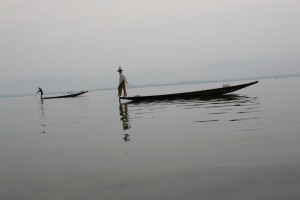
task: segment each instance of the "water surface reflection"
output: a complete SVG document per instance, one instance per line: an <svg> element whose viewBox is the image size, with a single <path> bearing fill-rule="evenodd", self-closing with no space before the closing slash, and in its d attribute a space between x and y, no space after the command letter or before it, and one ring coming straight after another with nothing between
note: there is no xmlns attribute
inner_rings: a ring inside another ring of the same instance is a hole
<svg viewBox="0 0 300 200"><path fill-rule="evenodd" d="M121 120L123 124L123 129L126 130L131 128L131 123L135 120L139 118L157 118L162 112L167 113L170 115L176 115L184 119L188 119L194 122L217 122L221 121L234 122L249 120L254 120L259 118L260 105L258 97L249 97L245 95L236 95L233 94L229 95L225 95L213 98L209 98L203 99L204 98L174 100L170 101L163 101L141 102L137 103L133 102L121 103L120 106L120 112Z"/></svg>
<svg viewBox="0 0 300 200"><path fill-rule="evenodd" d="M120 120L122 121L122 127L124 131L125 131L131 128L130 122L128 109L128 105L126 104L121 104L120 102L119 107ZM129 142L130 140L130 135L128 133L124 133L124 135L123 139L125 142Z"/></svg>
<svg viewBox="0 0 300 200"><path fill-rule="evenodd" d="M45 123L45 112L44 103L43 99L39 99L37 100L39 105L39 109L40 119L42 120L40 125L41 125L42 128L41 133L44 133L42 134L46 133L45 126L46 126Z"/></svg>
<svg viewBox="0 0 300 200"><path fill-rule="evenodd" d="M126 130L131 128L130 123L129 115L128 110L128 105L126 104L119 104L119 108L120 120L124 123L122 124L123 130Z"/></svg>

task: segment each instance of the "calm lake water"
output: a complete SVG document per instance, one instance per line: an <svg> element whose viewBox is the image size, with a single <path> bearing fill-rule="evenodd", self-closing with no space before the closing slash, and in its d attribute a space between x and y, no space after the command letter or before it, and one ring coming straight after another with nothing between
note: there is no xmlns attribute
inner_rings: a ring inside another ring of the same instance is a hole
<svg viewBox="0 0 300 200"><path fill-rule="evenodd" d="M96 200L100 199L107 200L152 200L160 199L181 200L185 199L200 200L249 200L300 199L300 78L262 80L257 84L218 99L202 100L170 101L134 104L119 104L116 91L106 91L90 92L78 98L45 100L41 102L35 96L0 99L0 199L7 200L15 199L30 200ZM132 89L127 92L131 95L157 94L207 89L222 86L223 83Z"/></svg>

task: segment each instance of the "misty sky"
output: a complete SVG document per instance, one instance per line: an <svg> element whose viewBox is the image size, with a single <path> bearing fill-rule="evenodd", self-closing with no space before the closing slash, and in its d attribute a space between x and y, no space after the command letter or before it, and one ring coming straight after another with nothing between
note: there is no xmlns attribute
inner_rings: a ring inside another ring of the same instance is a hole
<svg viewBox="0 0 300 200"><path fill-rule="evenodd" d="M59 89L88 89L110 87L116 86L118 79L117 69L121 64L130 83L134 84L174 82L188 80L235 78L283 73L300 73L300 53L300 0L138 0L0 0L0 83L0 93L14 93L35 91L38 85L49 91L54 91Z"/></svg>

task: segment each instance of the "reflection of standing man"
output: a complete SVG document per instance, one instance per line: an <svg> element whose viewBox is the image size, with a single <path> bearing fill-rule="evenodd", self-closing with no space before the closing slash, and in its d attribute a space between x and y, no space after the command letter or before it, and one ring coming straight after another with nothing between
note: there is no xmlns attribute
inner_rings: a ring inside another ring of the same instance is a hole
<svg viewBox="0 0 300 200"><path fill-rule="evenodd" d="M123 123L123 130L126 130L131 128L130 124L130 120L129 117L127 104L120 104L119 107L120 114L121 118L120 119Z"/></svg>
<svg viewBox="0 0 300 200"><path fill-rule="evenodd" d="M122 95L122 89L124 93L123 96L125 97L127 96L126 87L126 83L128 83L126 78L122 72L123 71L121 67L121 65L118 70L119 74L119 81L118 92L118 96L121 97Z"/></svg>
<svg viewBox="0 0 300 200"><path fill-rule="evenodd" d="M42 100L43 92L43 91L39 86L38 89L37 93L41 93L40 99L41 98Z"/></svg>
<svg viewBox="0 0 300 200"><path fill-rule="evenodd" d="M131 128L130 124L130 120L129 117L127 104L120 104L119 107L120 114L121 118L120 118L123 123L122 126L123 124L123 130L126 131L126 130ZM129 136L130 136L129 134L125 133L124 136L123 140L126 142L129 142L130 140Z"/></svg>
<svg viewBox="0 0 300 200"><path fill-rule="evenodd" d="M124 134L124 136L123 140L126 142L130 141L129 136L131 135L127 134Z"/></svg>

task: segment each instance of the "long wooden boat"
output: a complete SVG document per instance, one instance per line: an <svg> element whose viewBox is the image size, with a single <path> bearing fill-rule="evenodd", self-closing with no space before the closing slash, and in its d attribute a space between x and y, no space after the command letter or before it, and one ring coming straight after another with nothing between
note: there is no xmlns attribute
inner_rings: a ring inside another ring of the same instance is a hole
<svg viewBox="0 0 300 200"><path fill-rule="evenodd" d="M80 91L82 92L68 94L66 95L56 96L48 97L44 97L41 99L50 99L63 98L67 98L76 97L83 94L87 93L89 91Z"/></svg>
<svg viewBox="0 0 300 200"><path fill-rule="evenodd" d="M180 93L166 94L161 95L141 96L123 97L119 97L120 101L121 99L126 100L130 100L135 102L148 101L172 100L177 99L184 99L201 98L205 98L222 95L225 94L234 92L241 89L252 85L258 83L258 81L254 81L249 83L232 86L228 86L219 88L204 90L189 92Z"/></svg>

